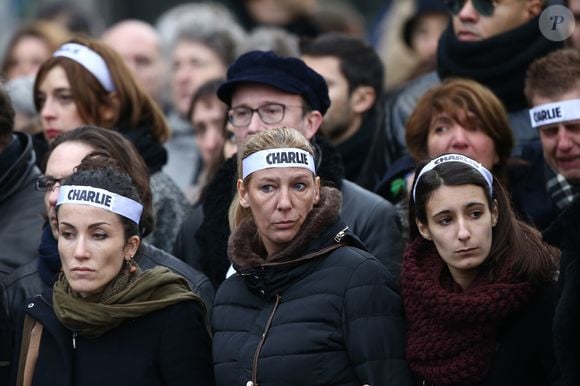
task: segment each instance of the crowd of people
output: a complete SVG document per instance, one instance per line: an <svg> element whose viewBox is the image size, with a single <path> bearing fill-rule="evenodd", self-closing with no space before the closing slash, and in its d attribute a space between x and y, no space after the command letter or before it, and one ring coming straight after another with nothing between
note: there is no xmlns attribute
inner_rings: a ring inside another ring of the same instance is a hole
<svg viewBox="0 0 580 386"><path fill-rule="evenodd" d="M12 32L0 61L0 385L90 385L289 385L575 386L580 384L580 127L580 34L563 41L543 35L539 19L548 6L564 5L580 18L579 0L390 0L381 16L381 39L373 39L353 7L333 9L330 1L295 1L247 0L229 8L218 1L181 4L162 13L155 25L136 19L120 20L98 35L74 29L61 18L29 21ZM405 56L407 70L391 69L393 55ZM381 41L401 42L382 53Z"/></svg>

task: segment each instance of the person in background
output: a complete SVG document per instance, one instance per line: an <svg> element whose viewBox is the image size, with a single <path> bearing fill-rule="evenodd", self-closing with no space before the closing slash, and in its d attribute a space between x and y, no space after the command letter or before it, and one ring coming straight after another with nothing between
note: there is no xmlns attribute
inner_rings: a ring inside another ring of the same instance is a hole
<svg viewBox="0 0 580 386"><path fill-rule="evenodd" d="M580 0L567 0L566 3L567 8L571 11L574 16L575 21L575 25L578 25L578 22L580 22ZM580 49L580 28L575 28L574 31L567 41L567 45L572 48Z"/></svg>
<svg viewBox="0 0 580 386"><path fill-rule="evenodd" d="M140 231L141 237L147 236L154 228L152 200L147 167L131 142L116 131L92 126L83 126L63 134L57 138L50 144L44 176L36 178L36 186L40 195L44 194L44 199L39 199L39 203L44 201L47 221L43 230L39 231L41 238L36 250L29 255L24 255L30 262L16 269L1 282L0 293L3 313L8 321L6 329L0 332L6 331L7 339L0 342L5 347L5 352L13 352L15 341L19 340L20 330L24 318L25 300L52 287L61 269L60 256L57 249L58 229L56 206L60 185L70 176L85 157L94 157L105 161L112 159L122 171L130 176L138 191L143 210L140 222ZM185 278L193 292L202 298L209 313L213 302L214 290L207 277L176 258L146 242L141 242L143 253L134 258L141 268L146 269L163 266ZM11 354L6 362L10 364Z"/></svg>
<svg viewBox="0 0 580 386"><path fill-rule="evenodd" d="M226 141L227 131L226 126L228 125L227 116L227 107L218 98L216 94L218 88L224 81L224 79L215 79L202 84L197 90L193 97L189 111L189 115L194 133L197 147L200 152L202 160L201 167L195 175L193 183L186 192L191 203L195 204L203 200L203 191L208 182L214 178L215 174L225 160L224 155L224 146Z"/></svg>
<svg viewBox="0 0 580 386"><path fill-rule="evenodd" d="M525 92L530 105L529 118L534 128L539 131L540 143L531 144L525 149L535 168L526 176L531 184L541 188L544 195L544 202L551 210L552 218L565 209L576 197L580 196L580 117L579 113L580 101L580 52L570 47L552 53L532 63L527 71Z"/></svg>
<svg viewBox="0 0 580 386"><path fill-rule="evenodd" d="M228 252L236 273L222 284L217 294L212 318L214 369L217 385L247 384L268 386L338 384L347 385L412 385L405 358L402 337L405 332L400 298L395 290L394 278L383 265L365 251L365 247L339 216L341 195L336 188L321 186L316 170L314 149L308 140L295 129L282 127L258 132L249 136L238 154L237 194L230 208L230 224L232 231L228 244ZM325 365L321 367L317 358L324 358Z"/></svg>
<svg viewBox="0 0 580 386"><path fill-rule="evenodd" d="M234 61L238 54L238 46L245 36L245 31L238 25L230 11L219 3L201 2L195 3L181 4L165 12L159 19L157 27L167 51L168 61L170 65L170 83L171 105L167 115L169 124L172 130L172 136L166 145L169 155L169 161L164 170L175 180L179 187L183 189L191 184L200 161L200 155L196 145L188 114L192 96L203 83L212 79L225 77L227 66Z"/></svg>
<svg viewBox="0 0 580 386"><path fill-rule="evenodd" d="M166 65L164 61L161 44L160 37L156 29L151 25L143 21L132 19L125 19L114 24L107 29L101 37L101 40L107 44L120 54L139 82L154 100L163 108L165 108Z"/></svg>
<svg viewBox="0 0 580 386"><path fill-rule="evenodd" d="M559 251L544 243L538 231L517 219L511 208L510 200L500 183L484 166L464 155L447 153L417 167L411 194L409 221L411 225L411 243L406 250L401 277L401 286L407 324L407 359L418 384L441 385L464 385L468 384L502 386L559 385L560 373L554 357L552 337L552 319L554 311L555 289Z"/></svg>
<svg viewBox="0 0 580 386"><path fill-rule="evenodd" d="M141 88L121 57L111 48L105 44L94 39L76 38L64 44L42 65L35 82L34 91L34 100L36 108L40 115L45 137L49 143L62 133L83 125L90 124L118 131L127 137L136 147L143 158L149 170L156 226L148 240L154 245L166 251L171 251L179 227L188 210L188 204L184 195L174 182L162 169L167 162L167 152L163 145L170 135L170 129L160 108L146 92Z"/></svg>
<svg viewBox="0 0 580 386"><path fill-rule="evenodd" d="M374 188L367 177L374 174L372 161L368 157L373 138L378 130L382 129L384 114L384 95L383 88L384 78L382 61L372 46L357 38L339 34L324 34L313 40L305 42L301 48L301 57L308 66L323 76L328 86L331 103L321 126L321 131L337 149L342 158L346 179L354 182L367 189Z"/></svg>
<svg viewBox="0 0 580 386"><path fill-rule="evenodd" d="M23 328L21 351L16 381L17 385L73 385L78 386L94 384L113 385L189 385L194 379L196 384L213 385L211 344L205 307L202 300L190 290L185 279L162 266L142 271L134 259L142 253L139 225L143 207L136 187L129 176L116 168L114 162L89 157L83 160L74 173L60 185L56 209L58 228L58 249L63 269L53 287L28 300Z"/></svg>
<svg viewBox="0 0 580 386"><path fill-rule="evenodd" d="M322 77L297 58L278 56L272 52L252 51L242 55L229 67L227 79L218 90L218 98L228 106L228 119L233 128L238 149L242 148L244 142L255 133L282 126L294 127L311 141L316 150L317 173L324 183L338 188L342 194L341 215L354 234L361 239L371 252L396 275L399 270L403 247L400 224L395 208L382 198L345 179L340 156L336 150L325 138L316 135L330 104L327 85ZM225 162L207 188L205 202L190 214L184 223L175 244L174 255L188 262L208 276L216 288L224 281L230 264L226 248L230 231L227 220L228 207L234 197L236 176L236 159L232 157Z"/></svg>

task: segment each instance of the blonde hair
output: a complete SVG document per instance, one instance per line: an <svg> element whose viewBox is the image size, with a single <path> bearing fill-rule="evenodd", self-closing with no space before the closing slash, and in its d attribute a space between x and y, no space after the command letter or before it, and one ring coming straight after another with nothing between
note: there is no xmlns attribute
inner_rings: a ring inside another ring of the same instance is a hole
<svg viewBox="0 0 580 386"><path fill-rule="evenodd" d="M243 159L244 159L252 154L262 150L282 148L297 148L308 152L314 156L314 149L308 140L297 130L293 128L283 127L257 132L249 137L239 150L237 156L237 174L238 178L243 180L244 185L247 185L252 175L250 175L243 179L242 164ZM238 193L237 192L230 206L228 214L230 228L232 231L246 218L251 215L250 209L241 206Z"/></svg>

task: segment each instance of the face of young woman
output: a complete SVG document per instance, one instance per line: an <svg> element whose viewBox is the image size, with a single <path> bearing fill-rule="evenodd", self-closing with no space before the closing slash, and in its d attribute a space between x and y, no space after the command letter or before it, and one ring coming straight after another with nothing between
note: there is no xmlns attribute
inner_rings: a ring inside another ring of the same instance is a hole
<svg viewBox="0 0 580 386"><path fill-rule="evenodd" d="M313 178L312 172L303 168L271 168L257 171L250 175L249 180L245 186L242 181L238 179L238 190L240 197L240 202L243 207L250 209L267 252L271 255L283 249L295 237L305 220L308 214L319 200L320 182L319 177Z"/></svg>
<svg viewBox="0 0 580 386"><path fill-rule="evenodd" d="M58 211L58 248L62 263L62 269L72 289L83 296L87 296L99 292L118 275L125 260L134 255L139 244L138 236L132 236L126 243L122 221L118 215L107 210L86 205L70 204L63 204Z"/></svg>
<svg viewBox="0 0 580 386"><path fill-rule="evenodd" d="M452 278L465 289L476 276L479 267L488 257L492 243L492 230L498 219L497 207L490 209L483 189L475 185L462 185L460 186L442 186L433 192L426 204L426 211L427 225L417 221L417 225L423 237L433 241L440 256L449 268Z"/></svg>
<svg viewBox="0 0 580 386"><path fill-rule="evenodd" d="M71 88L64 69L60 66L55 66L46 75L44 79L40 84L37 93L37 97L40 102L40 114L42 127L45 137L49 142L61 134L88 123L82 120L80 116L75 102L73 98Z"/></svg>

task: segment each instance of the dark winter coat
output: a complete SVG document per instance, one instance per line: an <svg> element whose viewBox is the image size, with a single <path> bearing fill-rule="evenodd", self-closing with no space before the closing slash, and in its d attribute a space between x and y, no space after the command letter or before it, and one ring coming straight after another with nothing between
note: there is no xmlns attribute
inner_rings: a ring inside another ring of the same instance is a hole
<svg viewBox="0 0 580 386"><path fill-rule="evenodd" d="M362 249L364 247L339 218L326 227L309 226L305 232L303 224L300 232L275 261L268 260L263 264L254 268L240 268L251 260L260 259L263 254L252 240L256 239L255 227L240 226L232 236L229 249L238 274L227 279L217 292L212 320L214 365L217 385L305 386L312 385L411 385L411 377L404 357L405 331L401 299L394 289L393 278L384 266ZM310 242L306 242L311 234L319 235Z"/></svg>
<svg viewBox="0 0 580 386"><path fill-rule="evenodd" d="M90 339L74 334L62 326L56 317L52 308L52 288L28 302L26 309L27 315L40 322L43 326L38 358L31 386L116 386L138 385L142 386L213 385L210 336L205 323L205 312L201 304L196 301L181 302L127 322L99 337Z"/></svg>
<svg viewBox="0 0 580 386"><path fill-rule="evenodd" d="M393 205L376 195L343 178L344 173L339 154L332 146L321 139L317 139L317 172L323 183L331 184L342 192L341 216L350 229L366 246L372 255L382 262L395 276L399 273L404 245L402 237L400 220ZM184 222L175 244L173 254L206 274L217 288L223 281L230 264L226 250L227 242L230 232L228 222L228 210L235 193L236 169L236 158L230 158L218 171L212 182L207 187L205 202L201 206L197 206Z"/></svg>
<svg viewBox="0 0 580 386"><path fill-rule="evenodd" d="M557 291L558 299L553 324L554 345L556 354L562 373L562 386L575 386L580 384L580 236L580 198L577 198L554 222L543 234L545 240L561 249L561 265Z"/></svg>

